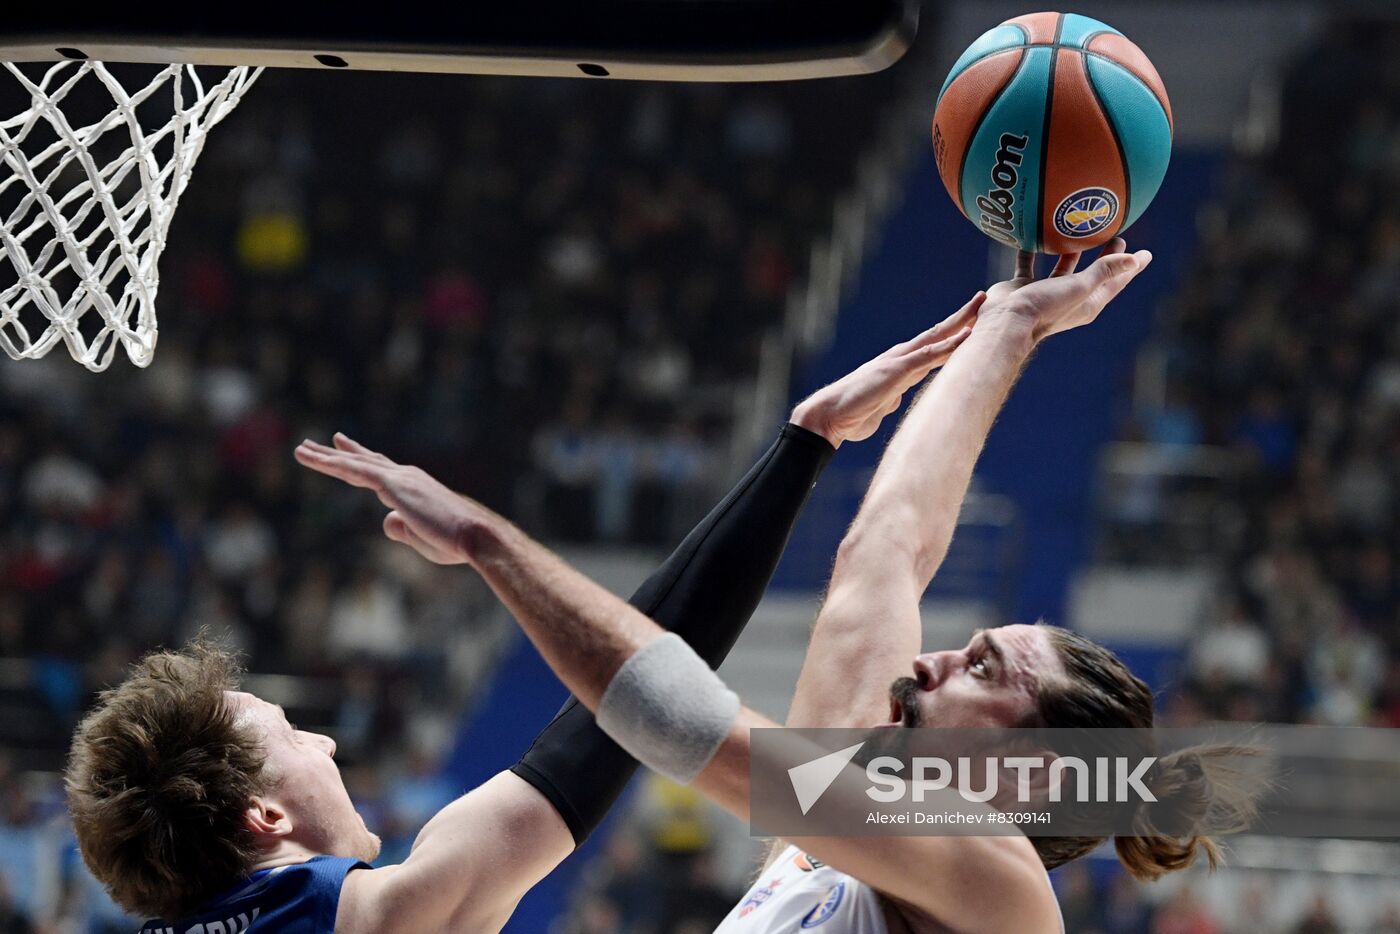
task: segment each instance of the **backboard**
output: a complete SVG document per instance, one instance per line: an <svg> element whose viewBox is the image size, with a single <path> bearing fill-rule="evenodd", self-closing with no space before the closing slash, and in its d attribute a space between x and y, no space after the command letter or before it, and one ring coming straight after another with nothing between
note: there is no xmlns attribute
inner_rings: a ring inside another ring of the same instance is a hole
<svg viewBox="0 0 1400 934"><path fill-rule="evenodd" d="M29 4L8 12L0 26L0 62L51 61L67 58L105 61L320 68L693 81L789 80L874 72L891 65L910 47L917 25L919 0L531 0L491 3L472 0L445 4L419 1L405 6L304 4L110 4L106 9L86 10L61 5Z"/></svg>

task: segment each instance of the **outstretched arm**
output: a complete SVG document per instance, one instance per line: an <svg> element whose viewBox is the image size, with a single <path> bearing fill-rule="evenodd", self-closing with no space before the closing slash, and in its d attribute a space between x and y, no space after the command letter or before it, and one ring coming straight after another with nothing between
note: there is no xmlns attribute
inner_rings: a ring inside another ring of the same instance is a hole
<svg viewBox="0 0 1400 934"><path fill-rule="evenodd" d="M296 453L304 465L375 492L390 512L385 519L385 533L438 563L471 563L510 610L553 669L588 708L595 711L619 668L662 636L655 623L576 572L503 519L469 499L454 494L420 470L396 464L343 438L334 449L305 442ZM1039 879L1039 861L1025 837L963 839L923 837L827 838L800 842L820 857L961 931L1048 930L1055 906ZM481 789L463 799L456 818L425 829L409 859L385 880L378 898L370 886L360 905L408 905L439 924L466 921L461 907L506 883L518 894L521 875L541 874L558 854L546 854L499 881L490 866L476 866L451 894L440 890L457 857L467 859L480 847L465 845L480 830L488 837L518 836L516 826L500 826ZM1012 296L1000 296L989 332L1022 340L1025 351L1005 380L1007 388L1037 338L1090 320L1147 260L1147 256L1103 259L1082 276L1065 275ZM749 728L769 724L751 711L740 710L720 748L698 777L697 787L741 818L748 812ZM505 796L523 810L545 800L511 774L518 787ZM483 930L501 914L470 919ZM379 920L388 914L371 906L364 915ZM983 418L988 428L995 409ZM549 845L562 843L557 832ZM909 873L912 864L926 871Z"/></svg>
<svg viewBox="0 0 1400 934"><path fill-rule="evenodd" d="M636 653L654 645L664 632L651 620L578 573L505 520L476 503L452 493L417 468L403 467L363 449L354 452L304 445L296 455L305 465L374 491L391 511L385 519L386 534L437 561L468 561L509 608L551 667L587 707L595 712L615 675ZM1035 852L1024 836L1006 837L851 837L804 839L797 842L822 859L960 931L1050 930L1057 912ZM719 749L696 779L696 788L738 817L748 817L750 729L774 724L744 708L730 724ZM403 895L414 890L415 874L430 866L441 887L448 864L441 856L455 838L472 838L473 830L511 832L487 810L463 808L460 825L442 825L433 840L421 842L387 886L389 902L413 906ZM421 867L413 864L421 848L437 857ZM523 835L505 853L529 851ZM419 895L425 901L446 896L431 889ZM472 850L494 851L476 836ZM458 879L456 892L479 881ZM441 926L468 919L453 913Z"/></svg>
<svg viewBox="0 0 1400 934"><path fill-rule="evenodd" d="M386 930L385 924L403 924L412 929L443 927L488 931L508 917L519 897L545 875L596 827L636 769L636 762L596 726L591 712L572 697L516 765L450 805L424 827L404 865L353 875L344 895L339 931ZM891 349L800 403L775 444L632 598L632 604L684 639L712 666L722 661L758 603L817 475L841 442L867 438L899 403L903 393L944 361L969 333L977 308L970 304L937 326ZM390 463L340 435L333 449L304 444L297 457L310 467L341 454ZM466 556L449 550L423 550L424 555L440 563L462 563ZM512 838L530 840L530 846L499 849L489 844Z"/></svg>
<svg viewBox="0 0 1400 934"><path fill-rule="evenodd" d="M1078 255L1063 257L1048 280L1032 282L1029 253L1019 258L1017 279L992 287L973 333L911 408L883 456L857 516L839 548L826 599L812 636L787 723L795 727L857 727L874 725L888 718L888 689L893 679L910 673L910 662L921 650L920 599L947 553L975 464L996 417L1036 344L1051 334L1089 323L1150 260L1150 253L1126 254L1117 239L1093 265L1075 274Z"/></svg>
<svg viewBox="0 0 1400 934"><path fill-rule="evenodd" d="M970 304L933 328L889 350L798 404L777 440L725 498L698 524L668 559L642 585L628 602L662 627L682 637L712 668L720 666L758 605L817 477L841 443L870 436L884 417L898 406L903 393L944 361L969 333L977 307ZM567 825L575 843L581 843L597 827L635 772L638 763L599 729L588 709L572 696L510 771L545 796Z"/></svg>

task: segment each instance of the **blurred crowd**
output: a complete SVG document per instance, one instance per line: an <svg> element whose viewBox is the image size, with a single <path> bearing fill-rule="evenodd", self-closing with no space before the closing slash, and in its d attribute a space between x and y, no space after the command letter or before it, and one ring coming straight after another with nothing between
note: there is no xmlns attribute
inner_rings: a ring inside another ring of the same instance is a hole
<svg viewBox="0 0 1400 934"><path fill-rule="evenodd" d="M180 205L161 266L160 343L153 366L89 374L59 351L42 361L0 365L0 827L39 828L63 809L56 775L73 726L95 690L116 680L136 654L205 633L240 650L275 700L276 674L301 678L285 706L310 708L298 721L335 734L353 797L386 838L385 860L399 857L424 819L457 791L439 765L460 714L509 630L474 577L398 553L377 535L381 510L371 497L300 469L289 456L296 441L341 430L401 461L418 464L552 540L653 544L675 542L730 469L721 452L765 330L780 325L784 302L870 130L888 76L813 84L734 86L273 71L260 77L237 112L213 133ZM0 885L0 932L27 930Z"/></svg>
<svg viewBox="0 0 1400 934"><path fill-rule="evenodd" d="M1191 650L1186 687L1171 710L1178 721L1212 718L1400 727L1400 605L1396 564L1400 556L1400 321L1393 312L1400 283L1400 203L1392 194L1400 169L1400 32L1393 24L1351 23L1334 27L1326 41L1300 56L1284 77L1279 143L1265 156L1233 159L1226 167L1219 201L1204 220L1198 259L1167 312L1159 338L1166 362L1164 393L1135 414L1134 437L1186 452L1203 443L1227 450L1235 471L1222 491L1236 512L1203 553L1224 572L1220 592Z"/></svg>

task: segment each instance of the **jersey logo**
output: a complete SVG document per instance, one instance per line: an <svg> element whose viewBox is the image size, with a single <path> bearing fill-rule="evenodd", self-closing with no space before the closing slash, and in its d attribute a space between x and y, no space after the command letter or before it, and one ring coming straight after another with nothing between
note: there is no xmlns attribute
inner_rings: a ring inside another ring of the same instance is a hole
<svg viewBox="0 0 1400 934"><path fill-rule="evenodd" d="M1072 238L1083 238L1092 236L1108 228L1117 217L1119 210L1119 199L1115 193L1105 188L1094 187L1082 189L1071 194L1061 202L1054 214L1054 228L1064 236Z"/></svg>
<svg viewBox="0 0 1400 934"><path fill-rule="evenodd" d="M814 928L828 921L835 916L843 900L846 883L843 881L834 886L827 892L822 901L804 916L800 926L803 930Z"/></svg>
<svg viewBox="0 0 1400 934"><path fill-rule="evenodd" d="M777 888L782 883L783 879L779 877L772 880L765 885L757 888L748 895L741 905L738 916L742 918L747 916L771 899Z"/></svg>
<svg viewBox="0 0 1400 934"><path fill-rule="evenodd" d="M804 872L811 872L818 869L824 868L826 864L804 852L799 852L794 858L792 862L799 869Z"/></svg>

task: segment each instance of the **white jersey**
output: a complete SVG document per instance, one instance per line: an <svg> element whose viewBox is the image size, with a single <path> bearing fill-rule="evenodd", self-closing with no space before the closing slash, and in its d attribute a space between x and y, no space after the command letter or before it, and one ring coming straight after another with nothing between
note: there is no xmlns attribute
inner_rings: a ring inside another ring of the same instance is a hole
<svg viewBox="0 0 1400 934"><path fill-rule="evenodd" d="M790 846L759 878L743 899L726 917L714 934L786 934L819 928L825 934L888 934L879 897L869 886Z"/></svg>
<svg viewBox="0 0 1400 934"><path fill-rule="evenodd" d="M715 934L800 934L805 930L820 929L823 934L889 934L880 897L870 886L805 854L790 845L761 876L745 896L716 929ZM1065 930L1061 918L1060 931Z"/></svg>

